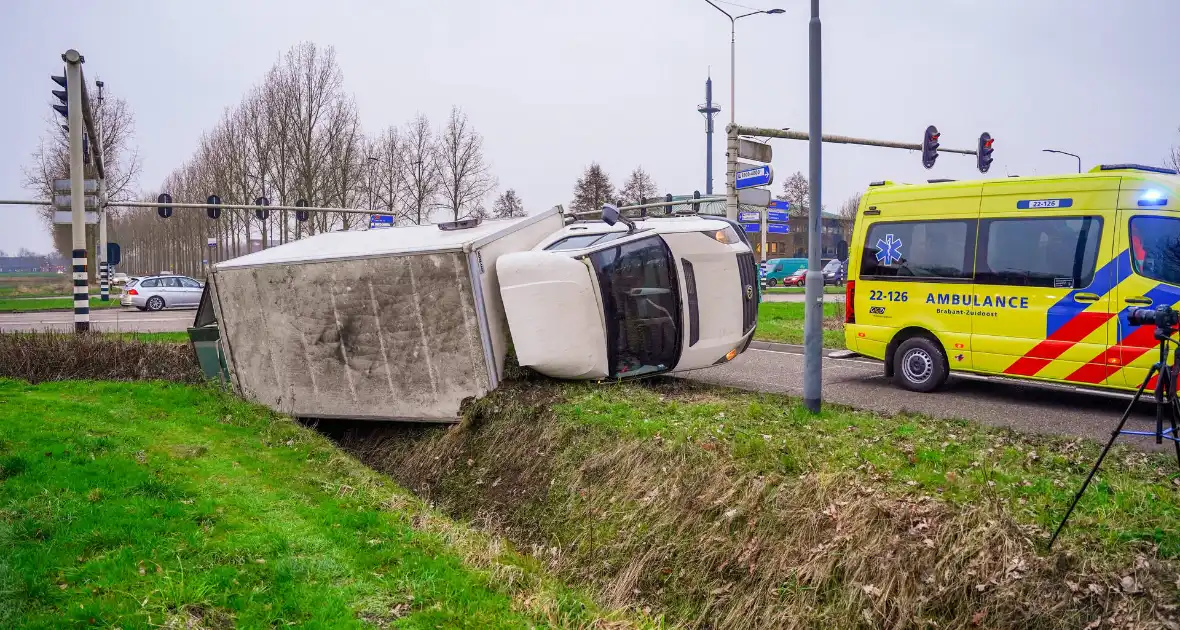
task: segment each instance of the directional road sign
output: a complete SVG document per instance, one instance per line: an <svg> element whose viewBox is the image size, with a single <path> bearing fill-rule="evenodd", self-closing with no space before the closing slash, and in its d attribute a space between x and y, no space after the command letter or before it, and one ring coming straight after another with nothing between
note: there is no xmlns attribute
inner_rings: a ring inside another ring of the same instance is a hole
<svg viewBox="0 0 1180 630"><path fill-rule="evenodd" d="M54 192L69 193L71 192L71 180L67 179L54 179ZM93 194L97 192L97 180L91 179L83 179L84 184L83 188L85 194Z"/></svg>
<svg viewBox="0 0 1180 630"><path fill-rule="evenodd" d="M773 234L785 234L790 232L789 225L785 224L776 224L772 223L767 225L767 232Z"/></svg>
<svg viewBox="0 0 1180 630"><path fill-rule="evenodd" d="M747 188L738 190L738 198L739 204L749 206L766 207L771 198L771 191L767 188Z"/></svg>
<svg viewBox="0 0 1180 630"><path fill-rule="evenodd" d="M738 216L738 221L744 223L752 223L761 221L761 213L757 212L740 212Z"/></svg>
<svg viewBox="0 0 1180 630"><path fill-rule="evenodd" d="M370 225L370 229L379 228L384 228L393 227L394 219L393 215L387 215L375 214L371 216Z"/></svg>
<svg viewBox="0 0 1180 630"><path fill-rule="evenodd" d="M770 222L781 223L785 223L789 221L789 215L787 212L777 211L768 211L767 216L767 221Z"/></svg>
<svg viewBox="0 0 1180 630"><path fill-rule="evenodd" d="M107 242L107 263L110 265L117 265L121 263L121 248L119 244L115 242Z"/></svg>
<svg viewBox="0 0 1180 630"><path fill-rule="evenodd" d="M72 208L72 195L68 194L54 196L54 206L59 209L68 210ZM84 200L85 208L93 210L98 207L96 195L84 195Z"/></svg>
<svg viewBox="0 0 1180 630"><path fill-rule="evenodd" d="M54 214L54 223L68 225L72 224L72 211L57 210ZM85 211L85 224L90 225L97 225L99 222L98 211Z"/></svg>
<svg viewBox="0 0 1180 630"><path fill-rule="evenodd" d="M768 207L771 210L776 210L785 211L789 210L790 205L788 201L779 199L776 199L771 201Z"/></svg>
<svg viewBox="0 0 1180 630"><path fill-rule="evenodd" d="M763 165L758 167L736 172L736 189L742 189L770 185L773 181L773 173L770 165Z"/></svg>
<svg viewBox="0 0 1180 630"><path fill-rule="evenodd" d="M745 139L739 139L739 146L738 157L742 159L747 159L767 163L772 162L772 147L768 144L760 143Z"/></svg>
<svg viewBox="0 0 1180 630"><path fill-rule="evenodd" d="M744 228L747 233L760 233L760 223L743 223Z"/></svg>

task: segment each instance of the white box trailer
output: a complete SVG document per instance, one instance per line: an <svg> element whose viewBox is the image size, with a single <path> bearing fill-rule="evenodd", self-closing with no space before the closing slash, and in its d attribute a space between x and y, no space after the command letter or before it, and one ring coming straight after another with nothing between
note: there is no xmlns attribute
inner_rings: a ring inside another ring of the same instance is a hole
<svg viewBox="0 0 1180 630"><path fill-rule="evenodd" d="M519 219L485 221L472 227L449 229L434 225L325 233L213 265L208 295L220 327L221 342L234 388L244 397L297 417L422 421L454 421L463 400L495 389L502 378L509 337L494 264L503 253L527 251L564 226L559 207L543 213Z"/></svg>

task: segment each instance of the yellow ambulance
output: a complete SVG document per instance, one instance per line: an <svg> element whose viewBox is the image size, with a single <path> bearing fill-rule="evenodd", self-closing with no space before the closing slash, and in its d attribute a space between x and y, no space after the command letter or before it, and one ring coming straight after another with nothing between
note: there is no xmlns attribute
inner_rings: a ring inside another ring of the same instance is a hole
<svg viewBox="0 0 1180 630"><path fill-rule="evenodd" d="M925 392L936 390L952 372L1037 380L1097 389L1137 389L1159 354L1153 326L1134 326L1126 318L1130 309L1180 303L1180 177L1172 170L1131 164L1102 165L1084 174L967 181L946 181L915 185L875 182L861 200L852 236L846 290L845 336L849 351L884 361L886 375L906 389Z"/></svg>

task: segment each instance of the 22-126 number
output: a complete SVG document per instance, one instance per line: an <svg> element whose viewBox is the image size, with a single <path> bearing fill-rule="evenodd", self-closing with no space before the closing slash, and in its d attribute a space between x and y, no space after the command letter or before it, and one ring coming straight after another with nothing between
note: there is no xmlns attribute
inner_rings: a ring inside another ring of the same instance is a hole
<svg viewBox="0 0 1180 630"><path fill-rule="evenodd" d="M869 301L908 302L908 291L888 291L870 290Z"/></svg>

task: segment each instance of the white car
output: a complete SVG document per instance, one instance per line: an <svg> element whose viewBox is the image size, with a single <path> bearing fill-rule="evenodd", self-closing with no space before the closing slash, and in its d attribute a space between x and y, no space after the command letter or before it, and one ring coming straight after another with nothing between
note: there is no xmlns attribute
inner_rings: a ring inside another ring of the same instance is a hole
<svg viewBox="0 0 1180 630"><path fill-rule="evenodd" d="M115 285L122 285L126 284L130 277L125 273L121 272L117 272L111 276L111 283Z"/></svg>
<svg viewBox="0 0 1180 630"><path fill-rule="evenodd" d="M173 275L144 277L133 283L129 281L121 301L122 306L133 306L141 310L159 311L168 308L195 308L199 305L204 286L201 282L185 276Z"/></svg>

